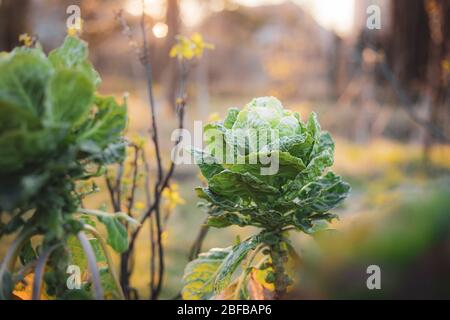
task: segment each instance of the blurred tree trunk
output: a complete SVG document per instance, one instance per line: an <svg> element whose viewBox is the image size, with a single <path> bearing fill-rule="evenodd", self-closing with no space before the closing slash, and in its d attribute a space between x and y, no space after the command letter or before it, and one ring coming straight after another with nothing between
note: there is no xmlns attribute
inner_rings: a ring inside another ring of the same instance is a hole
<svg viewBox="0 0 450 320"><path fill-rule="evenodd" d="M416 93L426 81L426 77L429 52L430 33L427 14L425 10L425 0L395 0L391 2L391 32L386 42L387 46L389 64L404 88L412 94Z"/></svg>
<svg viewBox="0 0 450 320"><path fill-rule="evenodd" d="M449 74L447 65L450 58L450 0L394 0L391 7L392 31L386 40L387 55L389 63L393 67L393 71L404 89L415 101L425 92L429 101L428 116L428 124L444 135L448 136L445 131L449 120L449 109L446 103L448 99L448 82ZM424 141L425 159L431 147L436 140L436 136L426 132ZM411 108L414 106L406 106Z"/></svg>
<svg viewBox="0 0 450 320"><path fill-rule="evenodd" d="M447 126L450 108L446 103L448 96L449 74L448 64L450 59L450 1L426 0L425 6L428 17L430 32L429 63L427 72L428 78L428 89L430 97L430 104L429 122L444 132ZM430 134L426 135L424 143L425 159L429 158L430 149L435 140Z"/></svg>
<svg viewBox="0 0 450 320"><path fill-rule="evenodd" d="M29 0L2 0L0 3L0 51L11 51L18 43L18 39L20 34L28 32L31 33L31 30L28 30L28 16L27 14L30 2Z"/></svg>

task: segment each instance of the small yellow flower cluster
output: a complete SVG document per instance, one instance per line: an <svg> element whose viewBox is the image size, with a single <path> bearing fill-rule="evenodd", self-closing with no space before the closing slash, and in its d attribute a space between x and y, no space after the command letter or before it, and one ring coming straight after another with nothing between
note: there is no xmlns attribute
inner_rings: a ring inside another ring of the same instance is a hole
<svg viewBox="0 0 450 320"><path fill-rule="evenodd" d="M165 200L165 207L170 210L174 210L176 206L180 204L180 205L185 204L185 200L181 197L178 190L179 190L179 186L177 184L173 183L167 188L162 192L163 199Z"/></svg>
<svg viewBox="0 0 450 320"><path fill-rule="evenodd" d="M176 57L181 60L185 59L190 60L194 58L201 58L205 49L214 50L214 45L204 42L203 37L198 33L194 33L190 38L183 36L177 36L177 42L170 51L170 57Z"/></svg>
<svg viewBox="0 0 450 320"><path fill-rule="evenodd" d="M142 149L144 146L146 142L146 138L143 136L138 134L134 134L130 139L131 141L137 148Z"/></svg>
<svg viewBox="0 0 450 320"><path fill-rule="evenodd" d="M74 37L81 35L83 28L84 21L80 18L75 26L69 27L67 30L67 35Z"/></svg>
<svg viewBox="0 0 450 320"><path fill-rule="evenodd" d="M33 40L31 36L26 33L19 35L19 42L23 44L23 45L27 47L31 47L33 44Z"/></svg>
<svg viewBox="0 0 450 320"><path fill-rule="evenodd" d="M138 210L142 210L146 208L145 204L143 204L145 203L141 201L137 201L134 206L135 209Z"/></svg>
<svg viewBox="0 0 450 320"><path fill-rule="evenodd" d="M220 113L215 112L213 113L211 113L208 118L208 123L213 122L219 122L221 119L220 115L218 114Z"/></svg>

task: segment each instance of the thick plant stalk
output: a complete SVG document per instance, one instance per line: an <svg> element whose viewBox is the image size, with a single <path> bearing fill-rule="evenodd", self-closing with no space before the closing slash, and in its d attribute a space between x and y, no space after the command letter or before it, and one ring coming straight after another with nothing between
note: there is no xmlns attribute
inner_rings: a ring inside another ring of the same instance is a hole
<svg viewBox="0 0 450 320"><path fill-rule="evenodd" d="M274 244L270 245L270 255L272 263L273 273L274 275L273 282L275 290L274 293L274 300L281 300L286 293L287 289L287 276L285 273L285 266L284 257L282 249L282 243L281 241Z"/></svg>
<svg viewBox="0 0 450 320"><path fill-rule="evenodd" d="M33 277L32 294L32 300L40 300L44 271L45 271L45 267L49 258L54 251L56 249L61 245L57 244L56 244L46 250L38 259L36 264L34 278Z"/></svg>
<svg viewBox="0 0 450 320"><path fill-rule="evenodd" d="M95 298L97 300L104 300L103 291L100 281L100 275L96 263L95 255L93 250L84 232L80 231L77 236L84 251L88 262L88 266L92 275Z"/></svg>

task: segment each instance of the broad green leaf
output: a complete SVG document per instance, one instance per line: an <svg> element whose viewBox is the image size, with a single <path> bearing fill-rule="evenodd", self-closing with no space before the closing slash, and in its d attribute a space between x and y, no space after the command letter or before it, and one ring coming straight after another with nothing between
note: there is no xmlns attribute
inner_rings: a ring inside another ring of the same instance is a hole
<svg viewBox="0 0 450 320"><path fill-rule="evenodd" d="M259 237L253 237L232 247L231 251L224 260L218 270L216 277L215 276L214 288L217 294L219 292L229 285L233 274L239 266L243 259L245 258L249 251L255 249L259 242Z"/></svg>
<svg viewBox="0 0 450 320"><path fill-rule="evenodd" d="M191 147L190 152L193 154L195 162L199 167L204 177L208 180L211 178L215 175L223 171L224 170L223 166L218 163L217 162L217 161L213 156L209 155L201 150L196 149Z"/></svg>
<svg viewBox="0 0 450 320"><path fill-rule="evenodd" d="M0 134L7 131L16 129L25 128L28 130L35 130L41 127L39 118L32 113L27 110L16 105L10 104L6 102L0 102Z"/></svg>
<svg viewBox="0 0 450 320"><path fill-rule="evenodd" d="M317 118L317 114L313 112L309 115L308 122L307 121L306 127L311 136L314 140L314 141L318 141L320 139L321 129L320 125Z"/></svg>
<svg viewBox="0 0 450 320"><path fill-rule="evenodd" d="M205 253L202 253L194 260L188 263L185 268L183 278L182 298L185 300L202 300L212 298L214 291L214 282L217 272L223 261L231 252L231 248L222 249L218 248L214 248Z"/></svg>
<svg viewBox="0 0 450 320"><path fill-rule="evenodd" d="M100 149L102 149L112 142L117 141L127 124L127 105L118 105L113 97L105 97L95 96L95 105L97 106L98 110L92 119L85 123L83 127L80 129L82 133L79 137L79 141L89 140L97 144Z"/></svg>
<svg viewBox="0 0 450 320"><path fill-rule="evenodd" d="M223 124L225 128L230 129L232 128L237 119L240 110L236 108L230 108L226 117L224 120Z"/></svg>
<svg viewBox="0 0 450 320"><path fill-rule="evenodd" d="M98 216L99 221L103 223L106 226L108 235L107 238L107 242L116 252L121 253L128 249L128 233L124 225L120 222L119 217Z"/></svg>
<svg viewBox="0 0 450 320"><path fill-rule="evenodd" d="M304 182L310 181L319 176L323 173L325 169L332 166L334 161L334 143L330 135L326 132L321 132L320 136L318 141L316 141L311 154L311 158L305 170L304 170L301 175Z"/></svg>
<svg viewBox="0 0 450 320"><path fill-rule="evenodd" d="M238 198L234 197L225 197L218 195L213 192L208 188L204 187L199 187L195 189L198 197L207 201L225 210L232 211L234 211L238 209L241 209L239 203L232 200L235 200Z"/></svg>
<svg viewBox="0 0 450 320"><path fill-rule="evenodd" d="M101 81L100 77L88 61L88 47L87 43L77 37L67 36L62 46L52 51L49 55L49 59L55 68L60 69L70 68L71 69L75 69L85 74L85 75L93 84L98 85Z"/></svg>
<svg viewBox="0 0 450 320"><path fill-rule="evenodd" d="M228 214L221 214L223 215L216 216L212 216L208 217L206 224L211 227L218 228L225 228L230 226L234 224L232 223L228 217Z"/></svg>
<svg viewBox="0 0 450 320"><path fill-rule="evenodd" d="M35 131L19 130L11 130L0 135L0 173L14 172L20 169L26 169L37 163L45 163L44 159L57 152L61 142L65 135L65 130L61 128L46 128L44 129Z"/></svg>
<svg viewBox="0 0 450 320"><path fill-rule="evenodd" d="M206 224L209 226L216 228L224 228L233 225L244 227L250 224L250 222L248 216L241 215L241 214L227 212L219 215L213 215L208 217Z"/></svg>
<svg viewBox="0 0 450 320"><path fill-rule="evenodd" d="M278 194L278 190L262 181L248 172L242 173L237 173L229 170L225 170L220 173L212 177L209 182L209 186L210 190L217 194L219 194L228 197L234 197L238 195L244 197L259 197L265 194L268 195L274 195Z"/></svg>
<svg viewBox="0 0 450 320"><path fill-rule="evenodd" d="M46 97L46 114L47 118L51 124L56 124L65 123L70 126L74 126L87 115L92 106L94 95L94 87L91 81L82 73L73 70L65 69L55 73L49 82Z"/></svg>
<svg viewBox="0 0 450 320"><path fill-rule="evenodd" d="M302 211L322 213L329 211L339 204L341 201L347 197L350 190L350 186L342 180L342 178L330 172L324 176L303 186L299 185L292 185L290 189L285 194L285 199L288 201L293 201Z"/></svg>
<svg viewBox="0 0 450 320"><path fill-rule="evenodd" d="M35 116L40 116L43 112L43 105L45 94L45 89L52 72L51 64L47 60L43 54L37 49L30 49L26 50L16 50L6 59L0 65L0 107L8 106L12 108L22 109L29 114Z"/></svg>
<svg viewBox="0 0 450 320"><path fill-rule="evenodd" d="M253 237L232 247L224 249L219 249L215 248L205 253L200 254L197 259L190 262L186 267L184 272L183 281L182 297L186 300L192 300L209 299L216 294L225 288L230 284L233 274L250 250L254 249L259 244L259 237Z"/></svg>
<svg viewBox="0 0 450 320"><path fill-rule="evenodd" d="M76 37L69 36L65 38L63 45L58 48L50 52L49 59L54 66L58 68L72 68L80 64L85 61L88 57L88 48L87 43L81 40Z"/></svg>
<svg viewBox="0 0 450 320"><path fill-rule="evenodd" d="M254 176L277 189L286 183L286 179L294 179L299 173L305 169L305 166L301 158L297 158L286 152L272 151L274 152L267 153L251 154L245 158L245 164L237 164L233 165L228 168L230 171L243 174L248 173ZM264 157L264 159L271 159L272 163L277 163L278 169L276 173L272 175L262 175L262 168L269 168L272 164L262 165L258 160L258 164L250 164L250 158L261 159L260 157Z"/></svg>

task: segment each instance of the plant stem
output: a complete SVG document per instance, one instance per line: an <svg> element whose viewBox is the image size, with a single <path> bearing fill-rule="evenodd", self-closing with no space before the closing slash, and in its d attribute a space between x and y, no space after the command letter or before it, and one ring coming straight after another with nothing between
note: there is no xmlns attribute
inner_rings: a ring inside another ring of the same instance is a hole
<svg viewBox="0 0 450 320"><path fill-rule="evenodd" d="M26 242L37 232L31 229L26 230L22 230L18 237L15 239L9 248L0 266L0 289L5 285L3 284L4 278L4 274L7 272L13 272L17 258L20 253L20 251L23 247Z"/></svg>
<svg viewBox="0 0 450 320"><path fill-rule="evenodd" d="M40 300L42 286L44 273L47 262L51 255L54 251L56 249L61 245L59 244L55 244L44 252L40 256L37 261L35 269L33 282L32 289L32 300Z"/></svg>
<svg viewBox="0 0 450 320"><path fill-rule="evenodd" d="M120 282L119 278L114 267L113 261L105 241L98 231L96 229L89 225L85 225L84 228L87 231L93 234L98 240L101 246L107 261L108 267L111 273L111 275L114 281L121 299L124 300L125 298Z"/></svg>
<svg viewBox="0 0 450 320"><path fill-rule="evenodd" d="M201 227L199 232L194 243L192 244L188 258L188 262L194 260L198 256L201 251L202 245L205 238L209 230L209 226L207 225L206 224L206 220L205 222Z"/></svg>
<svg viewBox="0 0 450 320"><path fill-rule="evenodd" d="M84 232L80 231L77 235L78 240L79 240L85 254L88 262L88 266L92 275L93 285L95 297L96 300L103 300L103 291L100 280L100 276L98 268L96 262L95 254Z"/></svg>
<svg viewBox="0 0 450 320"><path fill-rule="evenodd" d="M285 271L284 252L282 249L282 240L279 241L269 246L272 265L274 277L274 285L275 289L274 296L274 300L280 300L286 293L287 286L286 281L287 275L286 277Z"/></svg>

